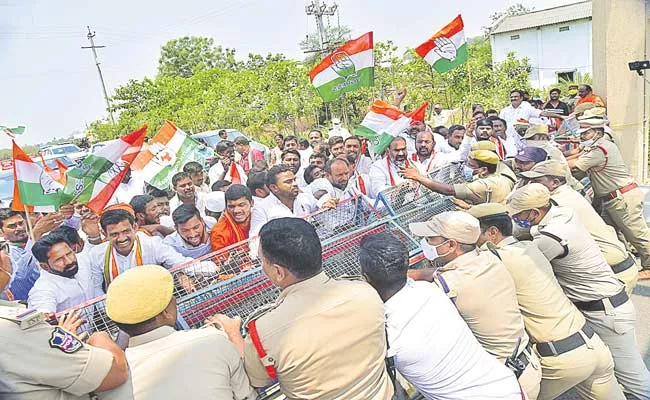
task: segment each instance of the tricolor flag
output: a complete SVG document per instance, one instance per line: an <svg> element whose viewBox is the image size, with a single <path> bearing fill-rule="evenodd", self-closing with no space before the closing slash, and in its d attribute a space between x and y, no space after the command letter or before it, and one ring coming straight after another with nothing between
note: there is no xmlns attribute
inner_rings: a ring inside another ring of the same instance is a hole
<svg viewBox="0 0 650 400"><path fill-rule="evenodd" d="M310 80L324 101L331 101L336 99L344 93L352 91L364 86L373 86L374 82L373 32L368 32L360 37L348 42L323 59L317 66L310 71Z"/></svg>
<svg viewBox="0 0 650 400"><path fill-rule="evenodd" d="M455 19L441 30L436 33L428 40L416 48L415 52L431 65L437 72L442 73L446 72L466 62L468 57L468 51L464 33L464 24L460 14Z"/></svg>
<svg viewBox="0 0 650 400"><path fill-rule="evenodd" d="M61 200L61 190L63 186L53 180L51 176L28 156L15 142L13 142L14 192L14 196L12 200L12 209L18 211L51 212L55 211L59 207Z"/></svg>
<svg viewBox="0 0 650 400"><path fill-rule="evenodd" d="M25 126L19 126L12 128L11 128L4 126L0 126L0 130L4 132L11 137L15 137L15 135L19 135L23 134L25 130Z"/></svg>
<svg viewBox="0 0 650 400"><path fill-rule="evenodd" d="M133 163L132 170L142 170L142 176L144 181L157 188L163 190L167 189L170 185L172 176L181 170L186 163L190 161L205 162L205 157L201 151L202 145L189 137L186 133L179 129L171 121L166 121L164 125L152 139L149 144L146 150L142 151Z"/></svg>
<svg viewBox="0 0 650 400"><path fill-rule="evenodd" d="M75 200L86 205L96 213L101 213L110 199L139 152L146 136L147 126L143 126L127 135L100 148L97 152L86 157L81 165L67 171L67 180L63 193L64 204Z"/></svg>
<svg viewBox="0 0 650 400"><path fill-rule="evenodd" d="M371 143L370 150L376 154L382 153L389 145L392 140L401 133L409 129L411 120L402 110L381 100L375 100L371 106L369 111L359 126L355 130L355 134L369 138Z"/></svg>
<svg viewBox="0 0 650 400"><path fill-rule="evenodd" d="M424 122L426 115L427 107L429 106L429 102L425 101L419 108L413 111L406 113L406 116L410 117L414 121Z"/></svg>

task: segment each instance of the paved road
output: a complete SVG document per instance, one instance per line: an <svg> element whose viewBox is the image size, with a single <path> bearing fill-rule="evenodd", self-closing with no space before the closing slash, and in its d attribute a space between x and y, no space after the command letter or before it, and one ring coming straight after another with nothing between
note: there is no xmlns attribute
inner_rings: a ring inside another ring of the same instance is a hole
<svg viewBox="0 0 650 400"><path fill-rule="evenodd" d="M635 288L633 292L632 299L635 305L637 313L636 336L637 334L637 345L642 355L643 354L646 365L650 368L650 281L641 281ZM581 399L574 392L570 392L558 398L562 400L568 400Z"/></svg>

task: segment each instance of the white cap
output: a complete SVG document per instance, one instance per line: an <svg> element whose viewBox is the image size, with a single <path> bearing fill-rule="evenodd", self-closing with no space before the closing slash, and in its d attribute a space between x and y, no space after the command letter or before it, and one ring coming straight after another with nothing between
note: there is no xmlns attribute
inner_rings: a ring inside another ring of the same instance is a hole
<svg viewBox="0 0 650 400"><path fill-rule="evenodd" d="M206 211L221 213L225 210L225 193L222 191L215 191L207 193L205 200L206 200Z"/></svg>

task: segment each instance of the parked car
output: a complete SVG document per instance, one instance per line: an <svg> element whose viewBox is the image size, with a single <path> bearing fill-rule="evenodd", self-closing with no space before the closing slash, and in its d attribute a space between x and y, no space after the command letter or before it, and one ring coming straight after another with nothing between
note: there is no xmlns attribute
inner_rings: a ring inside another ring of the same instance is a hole
<svg viewBox="0 0 650 400"><path fill-rule="evenodd" d="M58 165L55 160L59 160L62 164L69 168L74 167L77 163L71 159L67 156L42 156L45 161L46 165L54 170L58 170ZM34 157L33 160L36 163L43 169L43 163L40 157Z"/></svg>
<svg viewBox="0 0 650 400"><path fill-rule="evenodd" d="M69 144L58 145L50 146L41 149L41 154L45 157L50 157L55 156L57 157L66 156L74 162L79 163L86 157L88 153L77 146L77 145L69 143Z"/></svg>
<svg viewBox="0 0 650 400"><path fill-rule="evenodd" d="M200 143L205 145L212 149L223 139L218 134L221 129L198 133L191 136L191 138L196 140ZM269 161L270 157L270 151L268 147L249 138L240 131L235 129L225 129L227 136L227 140L232 141L238 137L243 136L249 139L251 148L258 150L263 152L266 160ZM214 159L209 157L206 161L208 166L214 164Z"/></svg>
<svg viewBox="0 0 650 400"><path fill-rule="evenodd" d="M0 173L0 207L5 208L9 207L13 197L13 190L14 182L13 173L13 169L9 170L2 170Z"/></svg>

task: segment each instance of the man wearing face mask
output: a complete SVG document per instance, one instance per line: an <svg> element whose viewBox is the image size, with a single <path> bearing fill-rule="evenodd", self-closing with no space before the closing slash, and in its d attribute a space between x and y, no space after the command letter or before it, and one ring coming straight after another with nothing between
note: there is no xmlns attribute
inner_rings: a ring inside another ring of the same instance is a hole
<svg viewBox="0 0 650 400"><path fill-rule="evenodd" d="M400 167L409 165L406 139L402 137L395 137L390 144L385 156L372 164L369 174L370 183L369 196L376 199L379 192L400 184L406 180L400 174Z"/></svg>
<svg viewBox="0 0 650 400"><path fill-rule="evenodd" d="M41 268L40 276L29 293L28 306L39 311L47 313L57 313L82 303L102 294L94 289L89 265L79 265L75 253L69 245L66 237L60 232L52 232L35 242L32 251Z"/></svg>
<svg viewBox="0 0 650 400"><path fill-rule="evenodd" d="M513 171L500 161L496 153L488 150L476 150L469 154L466 170L467 183L457 184L443 184L420 174L415 168L402 168L402 175L406 178L415 180L431 190L444 195L452 196L472 204L478 204L488 202L503 202L511 191L517 179Z"/></svg>
<svg viewBox="0 0 650 400"><path fill-rule="evenodd" d="M532 183L512 193L508 200L506 206L510 215L515 223L522 227L529 227L534 242L550 262L559 283L567 296L584 315L590 328L597 333L610 350L614 360L614 370L616 378L626 392L643 399L650 398L650 373L636 347L635 340L635 328L636 314L634 305L627 295L624 284L618 280L604 258L597 244L572 210L554 205L551 201L550 193L546 187L537 183Z"/></svg>
<svg viewBox="0 0 650 400"><path fill-rule="evenodd" d="M625 246L618 238L614 229L604 221L587 200L579 193L568 185L565 177L568 169L565 164L555 160L549 160L536 165L530 170L521 174L532 182L543 184L551 193L551 198L557 205L571 209L576 213L592 237L596 242L601 252L619 280L625 283L628 296L637 283L637 265L633 256L627 253Z"/></svg>
<svg viewBox="0 0 650 400"><path fill-rule="evenodd" d="M517 298L526 329L540 358L542 370L542 377L539 399L553 399L575 386L578 392L585 398L604 400L624 398L613 373L614 364L611 354L597 334L587 325L584 317L565 295L553 273L552 266L535 244L529 241L519 241L512 236L514 225L503 204L487 203L472 207L468 212L480 221L481 233L477 244L496 252L510 273L515 283Z"/></svg>
<svg viewBox="0 0 650 400"><path fill-rule="evenodd" d="M639 279L650 279L650 231L643 216L643 193L629 173L619 149L615 144L604 138L604 125L597 125L591 127L580 129L581 144L582 152L577 158L568 161L569 168L584 172L589 176L595 197L599 199L602 203L606 218L610 220L611 224L624 235L640 255L642 268L639 274Z"/></svg>
<svg viewBox="0 0 650 400"><path fill-rule="evenodd" d="M561 99L565 103L566 103L571 113L573 112L577 101L579 100L578 89L578 85L573 84L568 87L568 95Z"/></svg>
<svg viewBox="0 0 650 400"><path fill-rule="evenodd" d="M515 285L512 278L503 264L492 252L478 250L476 244L481 234L479 221L467 213L458 211L451 211L439 214L425 222L409 224L409 228L412 234L422 238L420 243L424 256L441 266L434 273L431 269L413 270L410 274L413 279L433 281L448 295L478 340L485 349L503 363L514 353L521 363L515 373L529 399L536 399L540 387L541 371L538 358L532 350L517 301Z"/></svg>

